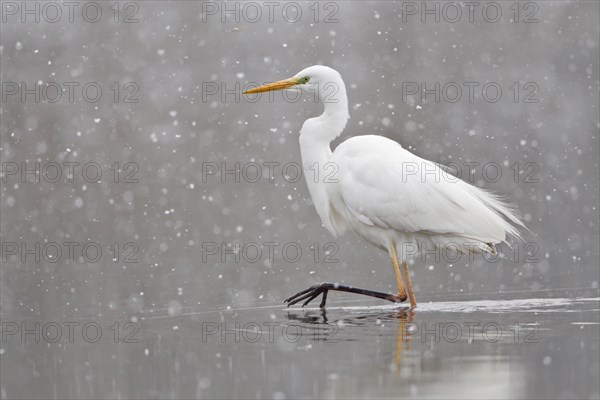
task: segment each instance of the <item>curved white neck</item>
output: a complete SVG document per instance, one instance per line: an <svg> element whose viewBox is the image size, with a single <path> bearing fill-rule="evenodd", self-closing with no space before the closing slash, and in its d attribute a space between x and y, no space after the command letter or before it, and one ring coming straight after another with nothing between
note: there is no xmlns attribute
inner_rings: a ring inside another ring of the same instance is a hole
<svg viewBox="0 0 600 400"><path fill-rule="evenodd" d="M326 228L335 235L336 230L331 218L326 183L334 179L337 172L337 166L329 164L332 154L330 143L341 134L345 127L349 118L348 107L348 101L343 81L339 77L339 81L334 83L335 94L331 92L331 87L324 87L330 91L320 91L319 96L324 106L324 111L320 116L309 119L305 122L300 132L300 146L303 169L307 185L317 211Z"/></svg>
<svg viewBox="0 0 600 400"><path fill-rule="evenodd" d="M346 90L344 83L339 75L330 82L320 83L317 88L320 101L324 106L324 111L320 116L308 119L304 124L300 132L300 139L301 147L310 145L326 147L330 152L329 144L343 132L349 118L348 101ZM304 150L302 156L308 155Z"/></svg>

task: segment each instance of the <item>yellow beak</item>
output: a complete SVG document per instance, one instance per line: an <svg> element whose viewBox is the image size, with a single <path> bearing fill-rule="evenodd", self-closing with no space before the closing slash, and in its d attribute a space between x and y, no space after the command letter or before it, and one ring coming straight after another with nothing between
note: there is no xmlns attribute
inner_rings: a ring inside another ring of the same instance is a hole
<svg viewBox="0 0 600 400"><path fill-rule="evenodd" d="M243 94L251 94L264 92L269 91L284 90L296 85L300 84L299 79L295 78L290 78L288 79L282 80L268 84L260 86L256 88L245 91Z"/></svg>

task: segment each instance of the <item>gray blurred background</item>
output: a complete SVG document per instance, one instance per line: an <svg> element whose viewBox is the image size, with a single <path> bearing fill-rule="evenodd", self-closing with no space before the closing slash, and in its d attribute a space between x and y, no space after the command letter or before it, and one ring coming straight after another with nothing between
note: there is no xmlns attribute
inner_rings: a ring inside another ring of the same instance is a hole
<svg viewBox="0 0 600 400"><path fill-rule="evenodd" d="M442 163L458 162L467 177L467 162L477 162L470 182L505 196L516 205L532 233L524 237L534 248L521 244L494 263L462 259L453 264L418 261L412 270L420 301L447 293L514 291L520 296L539 296L528 292L567 288L572 295L598 290L598 4L594 2L537 2L538 9L521 7L518 22L512 22L512 3L501 3L502 19L490 24L476 8L472 24L465 13L456 24L443 21L454 16L449 8L437 24L431 15L423 24L420 14L401 16L407 5L399 2L344 2L320 4L319 22L315 22L314 4L302 3L302 18L294 24L283 19L283 5L276 6L270 23L267 6L256 23L252 9L240 5L239 22L230 14L222 24L220 11L193 1L121 3L118 24L109 3L102 3L103 13L99 23L85 22L78 7L71 24L66 9L58 23L26 21L4 9L2 29L2 161L5 168L1 190L2 240L42 251L47 242L58 243L65 252L57 263L29 255L24 262L4 249L1 286L3 316L94 315L110 309L138 311L146 308L207 307L271 304L304 287L320 281L337 281L385 291L393 290L392 269L387 255L350 234L336 240L323 228L312 205L304 179L283 178L283 164L300 161L298 133L304 120L322 111L309 95L298 102L285 101L281 94L254 102L235 94L207 93L207 84L224 85L231 93L249 82L263 82L286 78L313 64L326 64L339 70L348 88L352 116L340 141L357 134L379 134L393 139L422 157ZM421 100L420 94L403 100L402 82L427 83L478 82L475 101L469 103L465 87L460 102ZM34 96L9 95L8 81L30 88L37 82L76 82L72 104L65 93L58 102L36 102ZM228 167L277 162L271 183L265 166L262 179L256 183L230 176L203 175L202 168L213 162ZM203 254L209 243L249 246L277 243L272 258L265 247L257 262L249 262L257 247L247 247L246 257ZM60 182L6 174L8 162L33 169L59 163L64 177ZM496 82L503 90L501 100L493 104L480 97L485 82ZM81 97L84 84L95 81L104 91L96 104ZM104 251L96 263L82 257L82 246L91 240ZM82 167L89 163L101 166L101 183L85 182ZM303 251L299 262L288 262L280 252L288 241ZM503 167L497 183L485 178L481 166L490 161ZM524 103L528 81L537 84L536 103ZM68 262L64 242L77 242L75 262ZM338 244L332 263L325 262L325 251L333 249L331 242ZM517 103L510 87L517 81L521 90ZM78 162L68 183L68 162ZM126 255L136 252L138 262L124 262ZM115 183L115 162L123 170ZM288 21L296 18L293 8L287 8ZM529 249L536 253L531 262L525 256ZM524 23L532 12L538 22ZM115 81L121 89L115 102ZM129 174L139 182L124 182ZM115 258L114 243L122 250ZM123 23L126 17L140 22Z"/></svg>
<svg viewBox="0 0 600 400"><path fill-rule="evenodd" d="M503 13L497 22L486 21L479 6L471 23L465 7L461 19L451 24L451 9L437 23L431 15L422 23L419 2L414 16L403 2L301 2L299 21L294 10L276 2L271 22L267 5L258 2L261 18L241 3L228 2L228 9L240 11L221 20L222 3L152 1L148 2L95 2L86 17L93 20L98 7L103 11L97 22L86 22L81 13L88 2L77 3L72 23L65 5L58 21L48 3L27 2L29 7L40 7L39 23L31 15L21 22L21 3L3 3L0 45L2 92L0 117L2 175L0 197L2 252L0 312L3 321L145 320L144 343L129 347L28 345L13 341L0 349L3 365L2 397L274 397L360 393L369 398L415 392L415 387L366 363L372 379L361 382L340 357L387 364L396 332L373 341L378 324L402 327L407 315L376 315L356 324L367 328L358 347L316 347L324 354L336 350L342 353L295 364L289 345L274 347L280 366L266 368L265 353L252 346L242 353L227 344L198 346L198 322L225 317L202 312L279 306L288 295L323 280L389 292L397 290L389 257L351 234L335 239L326 231L312 205L304 178L283 177L283 165L300 162L298 134L304 120L322 111L309 94L294 103L280 94L255 101L239 95L245 84L284 79L313 64L325 64L339 70L348 88L351 118L340 140L361 134L378 134L391 138L422 157L441 163L457 163L468 178L468 163L474 163L471 182L506 197L515 204L529 229L524 242L502 247L504 257L493 260L416 260L412 268L417 298L423 305L432 300L529 299L543 297L597 297L599 276L599 2L519 2L515 21L515 2L496 2ZM450 364L431 361L435 374L453 373L456 354L472 355L465 371L482 371L478 395L533 397L556 394L579 398L597 395L598 345L560 342L583 333L569 321L560 323L548 322L559 329L519 365L504 364L495 347L483 346L493 354L480 365L472 363L484 351L478 346L407 352L415 367L446 353ZM403 95L406 82L433 84L477 82L473 103L464 90L458 102ZM223 167L249 166L246 177L254 178L254 163L264 166L259 182L206 174L206 168ZM53 83L74 85L74 98L69 102L68 91L55 103L21 93L39 83L54 98ZM498 102L485 101L480 90L487 82L501 86L503 93ZM424 393L443 393L458 377L450 374ZM281 320L281 314L255 315L236 311L232 318ZM500 166L501 178L487 180L481 167L487 163ZM330 370L343 375L344 391L337 392ZM35 169L38 162L43 176L21 175L22 168ZM541 368L553 356L554 376ZM96 168L83 171L85 165L101 169L103 179L95 183ZM276 163L273 182L268 179L268 163ZM524 348L512 347L509 353L518 359ZM103 89L101 99L92 103L96 87ZM54 183L55 168L60 167L63 176ZM417 374L401 369L408 382ZM567 385L555 376L574 377ZM86 100L81 90L92 84ZM335 294L330 301L350 298ZM291 376L294 384L280 387ZM75 248L71 261L67 246ZM374 302L353 298L358 304Z"/></svg>

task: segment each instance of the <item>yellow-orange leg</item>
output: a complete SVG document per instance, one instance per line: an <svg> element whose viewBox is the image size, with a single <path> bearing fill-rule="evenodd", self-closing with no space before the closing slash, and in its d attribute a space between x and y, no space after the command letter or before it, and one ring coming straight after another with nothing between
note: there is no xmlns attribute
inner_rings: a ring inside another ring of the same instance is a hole
<svg viewBox="0 0 600 400"><path fill-rule="evenodd" d="M409 269L408 264L407 262L403 262L403 266L404 272L406 279L408 291L408 295L410 299L411 307L411 308L415 308L417 304L416 301L414 293L413 288L412 282Z"/></svg>
<svg viewBox="0 0 600 400"><path fill-rule="evenodd" d="M406 300L407 296L405 287L400 268L396 252L395 245L390 246L390 253L393 263L397 282L398 288L398 295L397 295L402 302Z"/></svg>

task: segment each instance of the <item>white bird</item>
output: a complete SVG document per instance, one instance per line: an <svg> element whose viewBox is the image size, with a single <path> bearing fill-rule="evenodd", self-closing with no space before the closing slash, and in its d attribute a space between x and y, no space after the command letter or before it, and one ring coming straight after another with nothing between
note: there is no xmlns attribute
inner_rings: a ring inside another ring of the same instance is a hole
<svg viewBox="0 0 600 400"><path fill-rule="evenodd" d="M506 241L508 235L520 238L517 226L524 227L513 208L494 195L456 178L437 164L412 154L395 141L376 135L357 136L344 141L332 152L329 144L343 132L349 118L348 103L345 85L339 73L330 67L316 65L304 69L291 78L264 85L244 92L248 94L293 88L316 90L320 100L324 105L324 111L320 116L306 120L301 129L299 138L303 168L309 191L317 212L327 230L336 237L350 230L368 242L388 252L392 260L398 287L397 295L328 283L313 286L287 299L288 306L304 300L304 306L322 293L321 307L325 306L328 290L335 290L362 294L395 302L410 298L411 308L417 307L407 261L420 251L445 248L462 253L495 253L495 244ZM403 265L404 279L399 265Z"/></svg>

